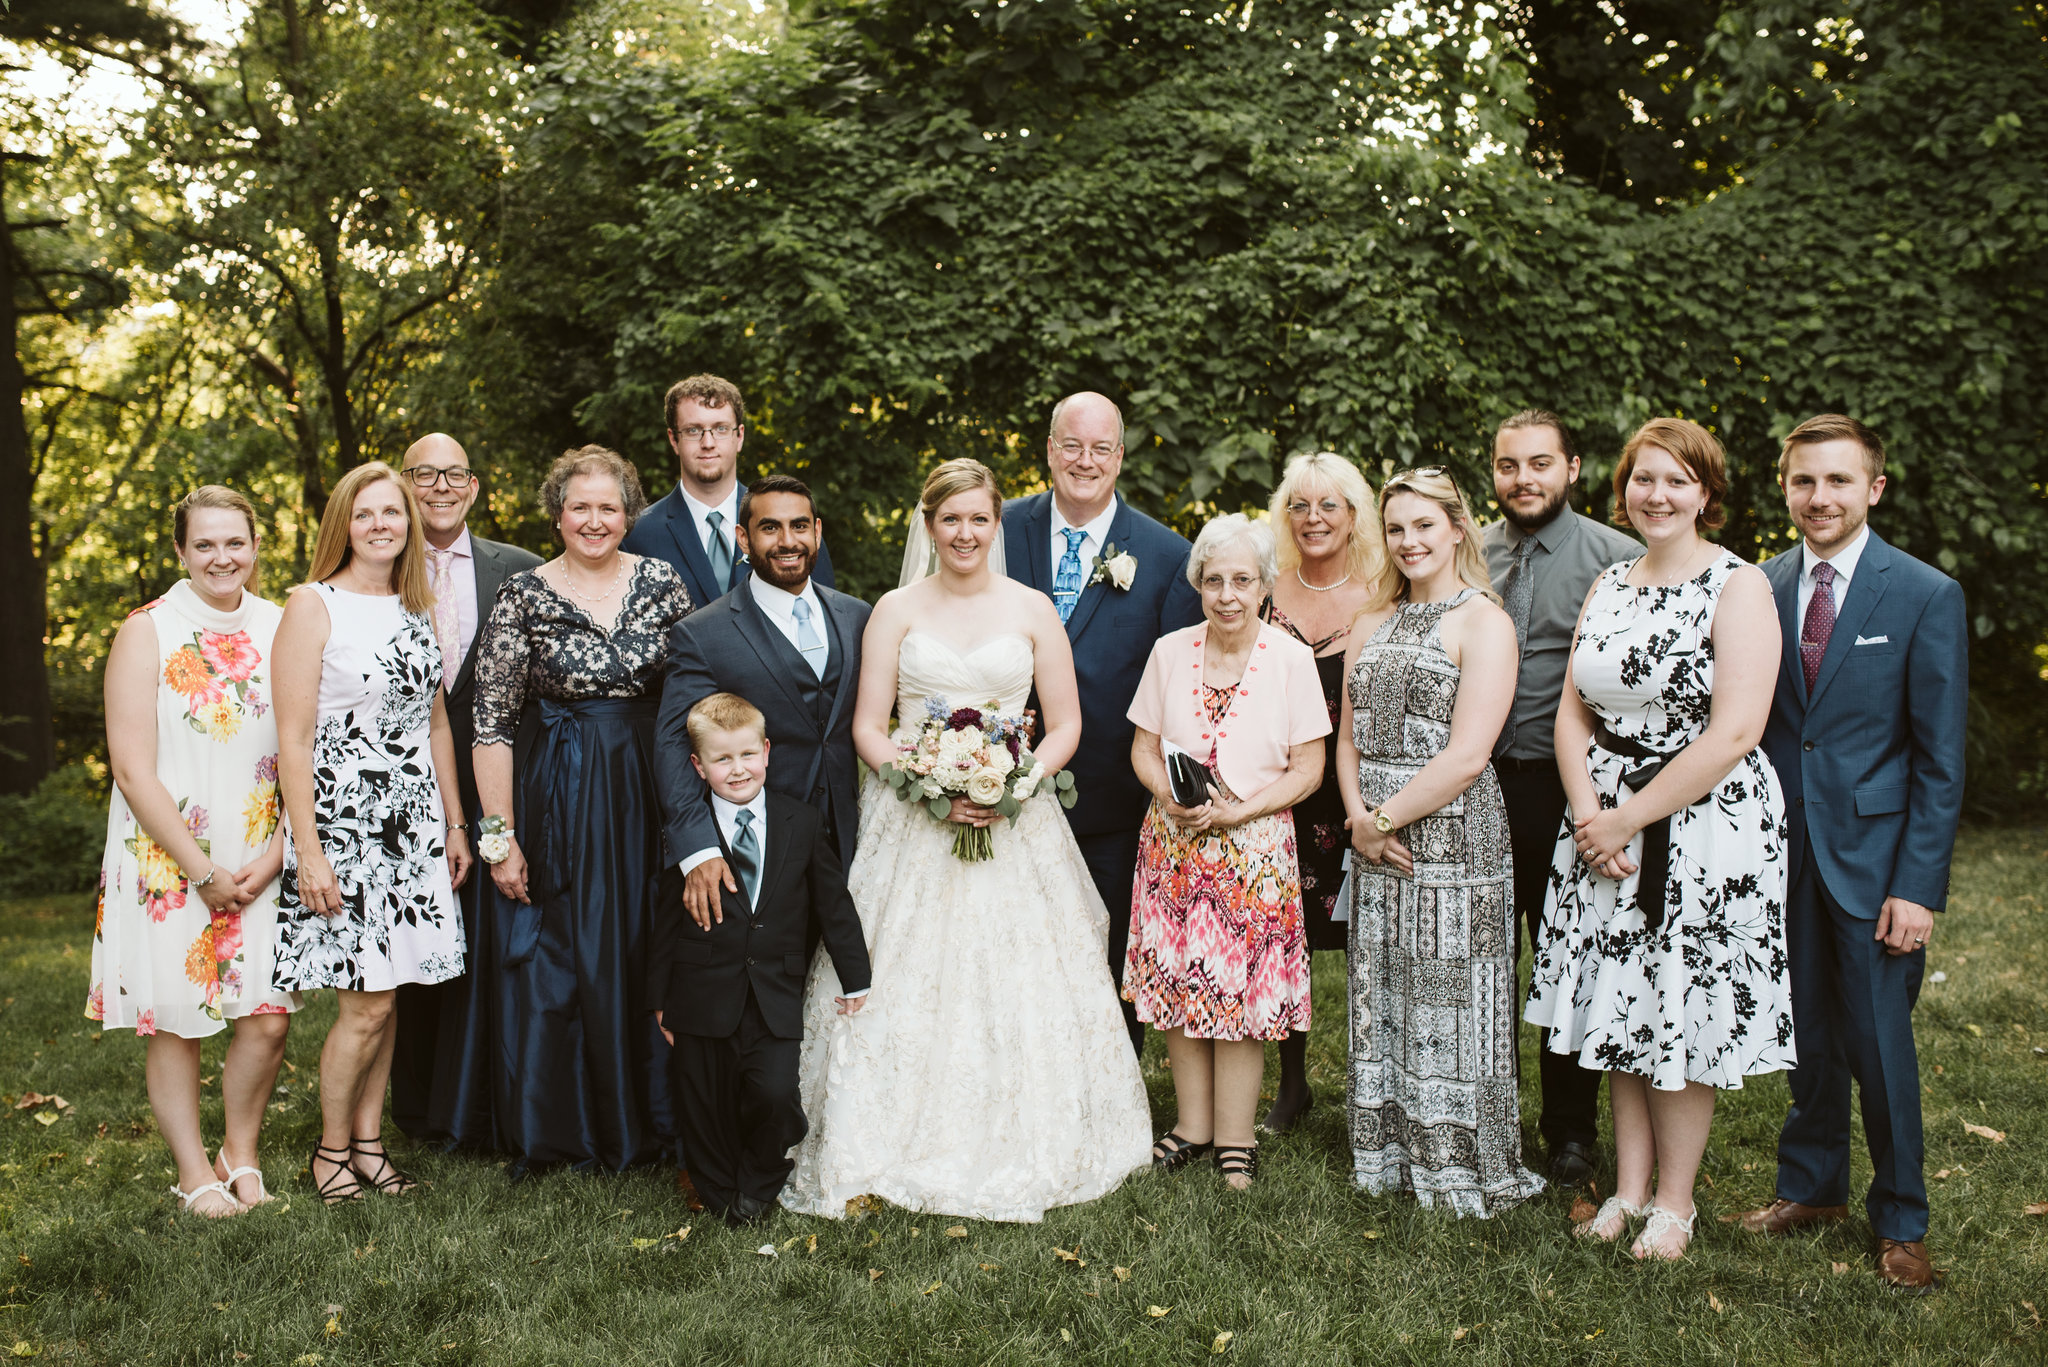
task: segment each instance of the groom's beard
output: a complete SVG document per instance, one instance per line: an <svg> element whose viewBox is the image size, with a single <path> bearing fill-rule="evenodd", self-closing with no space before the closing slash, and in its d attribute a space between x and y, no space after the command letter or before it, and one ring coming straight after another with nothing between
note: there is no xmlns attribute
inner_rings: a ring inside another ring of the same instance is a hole
<svg viewBox="0 0 2048 1367"><path fill-rule="evenodd" d="M774 559L766 558L751 562L753 572L772 586L793 593L799 591L810 577L815 566L817 555L815 549L803 553L786 572Z"/></svg>

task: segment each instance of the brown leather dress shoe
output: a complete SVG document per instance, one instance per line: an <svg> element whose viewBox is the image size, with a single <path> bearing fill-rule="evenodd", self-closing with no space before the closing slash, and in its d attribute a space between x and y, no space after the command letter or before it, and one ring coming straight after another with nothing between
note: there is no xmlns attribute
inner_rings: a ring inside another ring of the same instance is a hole
<svg viewBox="0 0 2048 1367"><path fill-rule="evenodd" d="M684 1198L687 1210L692 1213L700 1212L705 1208L702 1200L693 1183L687 1169L678 1169L675 1183L678 1193Z"/></svg>
<svg viewBox="0 0 2048 1367"><path fill-rule="evenodd" d="M1937 1290L1942 1277L1933 1267L1923 1242L1880 1238L1877 1259L1877 1270L1880 1277L1889 1287L1903 1294L1922 1295Z"/></svg>
<svg viewBox="0 0 2048 1367"><path fill-rule="evenodd" d="M1817 1207L1804 1205L1780 1198L1763 1208L1743 1213L1738 1220L1740 1227L1749 1233L1784 1234L1808 1226L1840 1222L1848 1218L1847 1205Z"/></svg>

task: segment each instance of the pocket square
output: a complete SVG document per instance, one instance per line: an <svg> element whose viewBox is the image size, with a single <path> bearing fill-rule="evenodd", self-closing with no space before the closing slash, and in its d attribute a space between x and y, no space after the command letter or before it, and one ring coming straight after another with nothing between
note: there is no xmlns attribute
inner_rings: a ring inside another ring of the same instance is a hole
<svg viewBox="0 0 2048 1367"><path fill-rule="evenodd" d="M1855 645L1859 646L1881 644L1888 643L1888 635L1880 635L1872 637L1864 637L1859 635L1856 639Z"/></svg>

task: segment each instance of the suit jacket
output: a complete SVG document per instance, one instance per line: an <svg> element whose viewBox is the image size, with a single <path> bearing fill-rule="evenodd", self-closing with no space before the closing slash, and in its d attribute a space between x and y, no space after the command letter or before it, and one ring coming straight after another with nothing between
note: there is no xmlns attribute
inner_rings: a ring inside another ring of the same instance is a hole
<svg viewBox="0 0 2048 1367"><path fill-rule="evenodd" d="M851 729L861 659L860 644L870 611L868 604L819 584L815 587L830 633L828 648L841 663L838 688L823 722L807 707L795 671L808 667L742 584L735 591L678 621L672 629L656 735L656 765L669 852L678 861L719 843L705 785L693 768L686 719L690 708L713 692L732 692L763 711L771 746L767 784L770 790L815 807L830 820L842 864L851 864L858 823L858 770Z"/></svg>
<svg viewBox="0 0 2048 1367"><path fill-rule="evenodd" d="M1773 558L1763 566L1773 588L1785 644L1764 746L1784 788L1790 829L1789 874L1795 878L1810 857L1831 895L1854 916L1875 920L1889 895L1939 910L1945 903L1963 793L1968 657L1964 596L1956 581L1884 542L1872 531L1849 584L1811 692L1806 687L1799 649L1798 591L1804 556L1798 546Z"/></svg>
<svg viewBox="0 0 2048 1367"><path fill-rule="evenodd" d="M458 786L466 812L474 814L481 810L473 770L475 679L479 645L502 584L514 574L541 565L541 558L521 548L470 534L477 599L477 635L446 695L445 703L455 747Z"/></svg>
<svg viewBox="0 0 2048 1367"><path fill-rule="evenodd" d="M682 578L695 605L704 606L723 596L727 590L716 585L694 521L680 489L673 490L647 507L623 540L620 547L629 553L653 556L670 564ZM812 575L813 581L829 589L835 584L828 546L822 545ZM751 572L744 558L735 565L732 587L738 587Z"/></svg>
<svg viewBox="0 0 2048 1367"><path fill-rule="evenodd" d="M1139 566L1130 590L1118 590L1106 582L1086 585L1065 628L1073 648L1083 725L1081 745L1070 764L1080 797L1067 816L1076 834L1099 834L1139 827L1151 796L1137 779L1129 758L1135 728L1127 715L1155 642L1162 636L1202 620L1200 597L1186 579L1190 542L1119 498L1106 545L1133 554ZM1008 502L1002 510L1007 575L1051 596L1056 568L1050 545L1053 494L1046 493Z"/></svg>
<svg viewBox="0 0 2048 1367"><path fill-rule="evenodd" d="M779 1038L799 1039L803 1034L803 995L808 967L807 947L814 932L830 954L845 992L859 991L870 986L870 966L861 923L846 886L844 870L818 811L771 790L767 795L763 867L757 901L750 906L744 892L721 891L723 920L701 930L684 910L676 887L658 908L648 969L648 998L663 1014L663 1025L672 1032L718 1038L738 1031L749 985L769 1030ZM704 800L705 816L717 827L708 796Z"/></svg>

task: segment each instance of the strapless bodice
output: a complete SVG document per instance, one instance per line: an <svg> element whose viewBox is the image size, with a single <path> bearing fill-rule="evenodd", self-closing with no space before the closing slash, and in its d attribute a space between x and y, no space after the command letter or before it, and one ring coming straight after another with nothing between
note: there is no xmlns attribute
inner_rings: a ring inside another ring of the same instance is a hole
<svg viewBox="0 0 2048 1367"><path fill-rule="evenodd" d="M1034 679L1034 652L1030 637L1015 633L1000 634L963 653L939 637L914 629L904 636L899 647L897 716L907 719L922 714L925 698L941 697L952 707L982 707L993 701L1001 714L1011 716L1023 714Z"/></svg>

